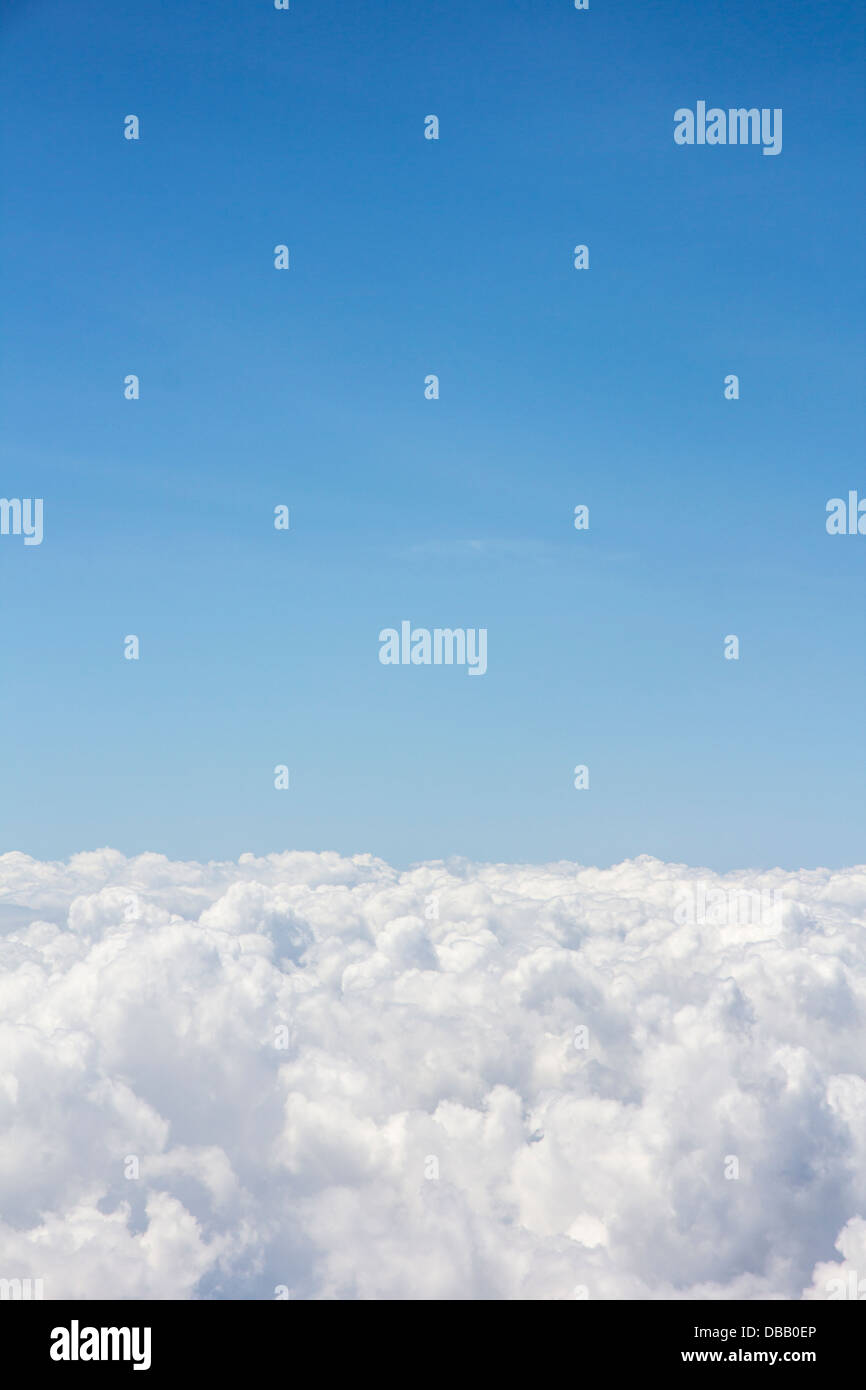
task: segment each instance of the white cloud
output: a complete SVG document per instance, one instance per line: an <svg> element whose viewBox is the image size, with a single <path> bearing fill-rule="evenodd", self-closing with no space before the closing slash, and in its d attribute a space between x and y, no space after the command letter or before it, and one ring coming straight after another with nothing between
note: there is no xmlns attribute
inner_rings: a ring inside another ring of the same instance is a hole
<svg viewBox="0 0 866 1390"><path fill-rule="evenodd" d="M370 856L294 853L205 865L103 851L45 864L18 853L0 857L0 1278L43 1278L46 1297L269 1297L283 1284L298 1298L572 1298L583 1285L591 1298L822 1298L834 1279L866 1278L866 1063L866 868L719 876L643 857L611 868L429 863L401 873ZM124 1176L135 1157L141 1176Z"/></svg>

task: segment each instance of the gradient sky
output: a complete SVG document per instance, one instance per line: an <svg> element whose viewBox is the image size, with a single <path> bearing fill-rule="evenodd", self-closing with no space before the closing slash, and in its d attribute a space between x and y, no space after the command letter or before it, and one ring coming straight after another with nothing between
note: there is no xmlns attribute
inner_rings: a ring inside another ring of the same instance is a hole
<svg viewBox="0 0 866 1390"><path fill-rule="evenodd" d="M438 856L607 863L643 853L715 868L838 865L864 860L865 538L825 534L826 499L866 488L862 449L863 26L855 6L838 3L592 3L580 13L566 0L388 0L378 5L295 0L287 14L263 0L11 1L2 22L3 497L44 497L44 544L0 536L2 775L0 849L57 857L102 845L206 859L292 848L376 853L400 864ZM487 627L489 670L480 680L457 668L382 667L377 633L406 619L420 626ZM783 151L675 146L672 113L694 104L783 108ZM275 504L291 506L292 531L273 531ZM591 506L591 531L573 531L573 507ZM590 245L590 271L572 269L574 244ZM573 790L574 764L590 765L591 790ZM125 634L140 636L141 661L123 660ZM723 660L725 634L740 636L741 661ZM723 399L726 373L740 375L741 400ZM273 767L290 766L291 790L274 791ZM288 273L272 268L276 243L292 250ZM126 374L141 376L141 400L123 399ZM426 374L441 376L441 400L424 400ZM141 140L122 138L126 114L140 116ZM440 141L422 138L427 114L440 116Z"/></svg>

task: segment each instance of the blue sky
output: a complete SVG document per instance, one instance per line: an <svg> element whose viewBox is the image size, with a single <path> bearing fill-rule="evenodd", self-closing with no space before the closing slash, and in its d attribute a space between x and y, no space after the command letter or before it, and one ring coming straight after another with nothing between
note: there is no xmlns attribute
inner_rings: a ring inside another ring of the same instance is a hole
<svg viewBox="0 0 866 1390"><path fill-rule="evenodd" d="M356 4L295 0L286 14L264 0L78 5L11 3L3 23L3 497L44 497L44 544L0 536L3 762L0 847L53 857L103 845L205 859L292 848L376 853L398 863L449 856L607 863L642 853L709 866L836 866L864 859L864 537L826 535L825 501L866 485L862 456L862 23L849 4L616 4L595 0L584 14L563 0ZM696 103L783 108L783 152L674 145L673 111ZM380 666L378 631L406 619L421 627L487 627L488 671ZM273 531L275 504L290 505L292 530ZM590 505L590 532L572 529L575 504ZM572 269L574 244L590 246L590 271ZM123 660L125 634L140 636L141 661ZM740 662L722 659L727 633L741 637ZM290 245L291 270L272 268L276 244ZM573 790L576 763L590 766L590 791ZM140 375L141 400L123 399L126 374ZM140 116L141 140L122 138L126 114ZM739 374L741 399L723 399L724 376ZM291 790L274 791L274 766L290 767ZM424 400L427 373L441 377L441 399ZM428 113L442 122L439 142L422 138Z"/></svg>

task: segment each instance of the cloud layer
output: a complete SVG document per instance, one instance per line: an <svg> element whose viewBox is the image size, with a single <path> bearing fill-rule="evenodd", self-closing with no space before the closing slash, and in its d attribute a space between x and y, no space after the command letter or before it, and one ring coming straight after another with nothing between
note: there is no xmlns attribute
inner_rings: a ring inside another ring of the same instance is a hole
<svg viewBox="0 0 866 1390"><path fill-rule="evenodd" d="M17 853L0 856L0 1278L43 1278L46 1298L296 1298L817 1298L853 1296L866 1276L866 868L722 876L642 857L605 871L567 863L533 866L427 863L402 873L369 856L293 853L203 865L104 850L46 864Z"/></svg>

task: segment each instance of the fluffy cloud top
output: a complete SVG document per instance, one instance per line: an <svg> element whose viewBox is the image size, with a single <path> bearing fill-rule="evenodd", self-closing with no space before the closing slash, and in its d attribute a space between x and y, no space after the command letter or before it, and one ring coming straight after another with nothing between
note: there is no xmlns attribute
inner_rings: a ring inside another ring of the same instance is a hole
<svg viewBox="0 0 866 1390"><path fill-rule="evenodd" d="M866 1296L866 869L718 876L643 857L604 871L568 863L534 866L427 863L402 873L369 856L293 853L204 865L102 851L47 864L17 853L0 856L0 1278L43 1278L46 1298L272 1298L279 1285L295 1298L810 1298Z"/></svg>

